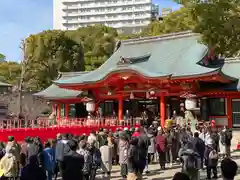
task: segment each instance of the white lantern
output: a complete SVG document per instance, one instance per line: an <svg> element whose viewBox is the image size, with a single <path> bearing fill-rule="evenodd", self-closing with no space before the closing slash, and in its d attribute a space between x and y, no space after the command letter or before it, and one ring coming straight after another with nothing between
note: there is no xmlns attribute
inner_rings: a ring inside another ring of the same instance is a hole
<svg viewBox="0 0 240 180"><path fill-rule="evenodd" d="M197 103L196 99L192 98L188 99L186 99L185 102L185 108L188 110L195 109L197 107Z"/></svg>
<svg viewBox="0 0 240 180"><path fill-rule="evenodd" d="M89 112L94 112L95 110L95 103L91 101L92 102L87 102L86 105L86 110Z"/></svg>

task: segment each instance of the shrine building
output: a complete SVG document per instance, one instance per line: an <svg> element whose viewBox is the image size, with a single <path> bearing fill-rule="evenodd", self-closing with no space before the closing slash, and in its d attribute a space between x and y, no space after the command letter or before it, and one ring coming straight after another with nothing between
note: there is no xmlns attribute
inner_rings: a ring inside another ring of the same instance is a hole
<svg viewBox="0 0 240 180"><path fill-rule="evenodd" d="M89 112L92 113L100 108L103 117L111 117L115 112L118 121L124 121L126 110L130 111L131 116L136 118L141 116L142 112L149 108L159 120L163 126L166 119L171 118L174 112L179 115L183 115L185 109L189 110L198 111L197 116L199 120L215 120L216 124L220 126L227 125L230 127L240 127L240 95L239 91L240 65L240 59L235 58L229 59L219 58L213 51L203 44L199 43L200 35L190 32L181 32L160 36L148 37L126 40L118 42L116 49L112 56L101 66L96 70L88 72L76 72L60 73L59 77L51 86L35 95L48 99L52 102L53 110L56 114L56 119L71 119L83 117L87 117Z"/></svg>

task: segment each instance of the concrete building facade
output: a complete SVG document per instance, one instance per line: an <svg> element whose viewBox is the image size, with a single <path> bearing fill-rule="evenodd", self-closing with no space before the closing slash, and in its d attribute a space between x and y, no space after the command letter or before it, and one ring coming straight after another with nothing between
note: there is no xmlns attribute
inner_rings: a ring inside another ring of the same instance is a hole
<svg viewBox="0 0 240 180"><path fill-rule="evenodd" d="M132 28L132 33L135 33L141 31L143 27L147 26L151 22L153 14L152 11L153 11L152 0L54 0L54 8L53 12L54 20L54 29L70 30L74 30L78 28L83 27L90 25L103 24L117 29L121 32L124 31L124 28ZM155 9L156 11L156 4Z"/></svg>

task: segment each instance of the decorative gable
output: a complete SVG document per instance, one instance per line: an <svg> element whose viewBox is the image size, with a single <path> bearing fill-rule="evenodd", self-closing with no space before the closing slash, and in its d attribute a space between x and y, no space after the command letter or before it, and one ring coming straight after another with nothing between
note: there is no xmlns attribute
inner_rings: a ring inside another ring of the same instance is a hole
<svg viewBox="0 0 240 180"><path fill-rule="evenodd" d="M152 55L148 54L147 55L136 57L126 57L120 56L120 60L118 61L117 65L125 65L137 63L143 62L147 61L150 57Z"/></svg>

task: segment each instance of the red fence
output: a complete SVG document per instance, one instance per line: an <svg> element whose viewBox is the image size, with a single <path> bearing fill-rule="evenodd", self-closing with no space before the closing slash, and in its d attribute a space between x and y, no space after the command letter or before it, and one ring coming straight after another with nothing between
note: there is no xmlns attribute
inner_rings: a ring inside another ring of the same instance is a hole
<svg viewBox="0 0 240 180"><path fill-rule="evenodd" d="M55 123L45 119L40 119L37 121L28 121L28 122L20 120L7 120L1 121L0 125L1 129L0 136L0 141L7 141L8 136L14 136L17 141L22 141L28 136L32 137L36 137L36 136L40 137L43 142L50 138L55 138L58 133L70 133L76 135L84 134L88 134L92 131L97 131L101 128L105 128L114 131L118 128L128 127L129 128L132 126L138 126L140 122L136 121L122 121L120 122L115 119L96 119L92 120L80 119L67 119L69 120L63 119L59 120Z"/></svg>

